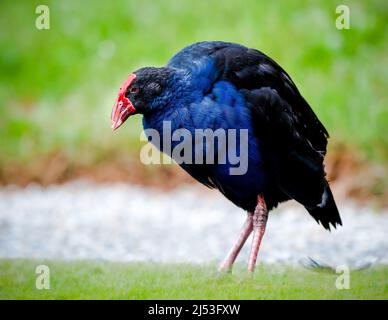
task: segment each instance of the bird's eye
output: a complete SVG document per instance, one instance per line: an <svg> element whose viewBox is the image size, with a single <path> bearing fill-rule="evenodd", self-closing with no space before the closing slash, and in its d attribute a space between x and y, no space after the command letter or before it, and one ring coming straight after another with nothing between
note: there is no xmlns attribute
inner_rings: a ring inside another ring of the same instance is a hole
<svg viewBox="0 0 388 320"><path fill-rule="evenodd" d="M139 92L139 88L136 86L134 86L130 88L130 93L134 93L132 94L137 93Z"/></svg>

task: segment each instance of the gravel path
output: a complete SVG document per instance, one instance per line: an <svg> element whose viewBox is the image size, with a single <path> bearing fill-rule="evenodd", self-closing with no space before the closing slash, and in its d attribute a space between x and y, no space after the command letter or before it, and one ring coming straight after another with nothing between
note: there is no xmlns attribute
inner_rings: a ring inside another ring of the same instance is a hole
<svg viewBox="0 0 388 320"><path fill-rule="evenodd" d="M167 194L153 189L120 184L106 185L94 185L83 182L75 182L64 185L45 188L33 185L23 189L9 187L0 189L0 257L16 257L62 259L102 259L124 261L203 262L222 260L237 235L245 218L245 213L231 204L215 191L209 191L202 187L188 186ZM267 230L259 256L259 261L297 263L310 256L333 265L346 263L356 265L372 262L388 263L388 212L376 212L370 208L359 208L353 203L344 203L340 206L344 227L331 233L327 232L313 220L303 208L295 204L285 205L270 214ZM238 261L246 261L249 247L246 245Z"/></svg>

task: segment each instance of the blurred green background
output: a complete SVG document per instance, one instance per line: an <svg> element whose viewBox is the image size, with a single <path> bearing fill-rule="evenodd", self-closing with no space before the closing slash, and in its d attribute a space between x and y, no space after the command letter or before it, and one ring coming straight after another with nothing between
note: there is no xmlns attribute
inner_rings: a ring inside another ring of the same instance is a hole
<svg viewBox="0 0 388 320"><path fill-rule="evenodd" d="M259 1L255 0L235 1L179 1L171 0L149 1L23 1L1 0L0 5L0 163L3 168L11 163L25 164L44 155L59 152L72 162L92 165L106 159L138 154L140 143L141 117L135 117L114 135L110 128L110 113L119 87L130 72L139 67L148 65L161 66L176 52L190 43L205 40L220 40L236 42L261 50L276 60L291 76L332 136L330 147L345 145L370 161L386 165L388 160L388 111L387 107L388 67L388 1ZM350 6L350 30L338 30L335 26L336 15L335 10L340 3ZM35 28L36 7L41 4L49 5L50 13L50 30L39 30Z"/></svg>

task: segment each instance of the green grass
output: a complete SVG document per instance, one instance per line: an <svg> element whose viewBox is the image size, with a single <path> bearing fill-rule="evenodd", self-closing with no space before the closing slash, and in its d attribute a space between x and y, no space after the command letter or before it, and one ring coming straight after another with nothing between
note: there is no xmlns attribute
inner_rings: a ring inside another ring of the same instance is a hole
<svg viewBox="0 0 388 320"><path fill-rule="evenodd" d="M314 272L303 268L275 266L260 266L253 277L249 277L242 266L238 266L233 274L225 274L221 275L216 272L216 266L212 264L202 266L183 264L120 263L88 261L67 262L31 260L0 260L0 299L388 299L388 267L379 266L367 270L350 272L350 290L336 290L335 282L338 275ZM42 263L50 267L50 290L37 290L35 286L36 279L35 268Z"/></svg>
<svg viewBox="0 0 388 320"><path fill-rule="evenodd" d="M35 25L35 9L42 1L23 1L3 0L0 4L0 86L0 160L27 162L44 154L60 151L75 161L88 163L132 152L137 155L139 148L140 117L136 118L114 135L110 132L110 111L120 84L133 69L148 65L162 66L179 49L193 42L203 40L221 40L238 42L262 50L280 63L290 74L336 141L345 143L361 150L372 159L388 160L388 135L384 134L388 125L387 92L388 47L386 22L388 15L387 1L342 1L351 9L351 29L340 31L335 28L335 11L338 1L242 1L224 0L221 6L218 0L200 1L151 0L143 1L75 1L44 1L50 8L50 30L36 30Z"/></svg>

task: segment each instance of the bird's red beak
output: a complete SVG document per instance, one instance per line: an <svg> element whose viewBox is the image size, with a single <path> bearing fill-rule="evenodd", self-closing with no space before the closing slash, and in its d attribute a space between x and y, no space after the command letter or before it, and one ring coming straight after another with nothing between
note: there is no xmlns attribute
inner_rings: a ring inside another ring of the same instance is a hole
<svg viewBox="0 0 388 320"><path fill-rule="evenodd" d="M111 117L112 122L111 127L114 130L118 128L126 121L128 117L136 112L136 110L132 103L125 95L128 88L133 82L137 76L135 74L131 74L119 89L118 97L112 110Z"/></svg>

